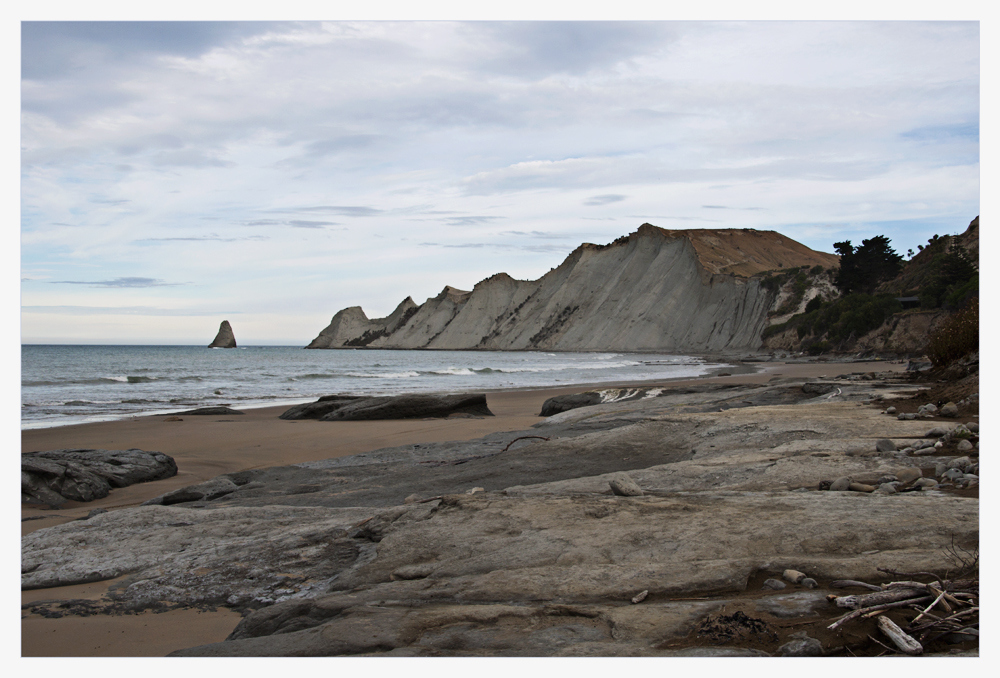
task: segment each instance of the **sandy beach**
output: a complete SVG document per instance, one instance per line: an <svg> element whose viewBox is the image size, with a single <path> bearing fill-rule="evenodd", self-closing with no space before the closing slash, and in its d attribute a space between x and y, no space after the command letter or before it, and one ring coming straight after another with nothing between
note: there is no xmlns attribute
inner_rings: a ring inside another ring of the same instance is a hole
<svg viewBox="0 0 1000 678"><path fill-rule="evenodd" d="M538 414L543 402L554 395L586 391L588 386L578 385L567 388L488 392L487 402L495 417L351 422L287 421L277 418L287 407L248 409L244 415L182 416L180 421L168 421L169 415L130 418L126 420L22 431L22 451L82 448L113 449L137 448L172 455L179 469L176 477L115 490L106 498L88 503L68 502L57 510L39 507L22 507L22 534L84 517L98 507L110 510L132 507L168 491L238 470L276 466L340 457L403 444L474 439L494 432L524 430L540 420ZM23 609L22 614L22 656L162 656L176 649L224 640L239 620L239 614L222 608L215 611L184 610L116 616L108 615L45 617ZM662 382L671 386L698 383L763 383L775 378L814 377L873 371L903 371L905 363L829 363L765 363L756 373ZM22 592L22 605L43 600L99 600L113 582Z"/></svg>

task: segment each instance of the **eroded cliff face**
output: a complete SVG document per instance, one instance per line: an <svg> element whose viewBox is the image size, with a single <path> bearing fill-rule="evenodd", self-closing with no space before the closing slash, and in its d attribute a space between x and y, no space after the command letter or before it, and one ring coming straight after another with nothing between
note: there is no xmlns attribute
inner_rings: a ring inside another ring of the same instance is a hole
<svg viewBox="0 0 1000 678"><path fill-rule="evenodd" d="M561 265L535 281L517 281L503 272L481 281L470 293L449 287L418 307L409 297L387 318L369 320L358 306L338 312L331 322L307 348L342 348L346 347L517 350L587 351L592 350L648 351L703 351L752 350L758 348L773 295L756 281L745 277L766 270L799 265L835 264L836 256L813 251L775 232L730 229L670 231L645 224L634 233L606 246L582 244Z"/></svg>

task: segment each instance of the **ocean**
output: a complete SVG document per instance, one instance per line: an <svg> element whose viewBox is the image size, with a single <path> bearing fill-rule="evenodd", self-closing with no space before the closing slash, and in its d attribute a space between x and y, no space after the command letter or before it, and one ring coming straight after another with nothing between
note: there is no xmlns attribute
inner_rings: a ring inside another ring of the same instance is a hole
<svg viewBox="0 0 1000 678"><path fill-rule="evenodd" d="M21 427L25 429L120 419L138 415L162 414L200 407L223 405L239 408L297 404L335 393L375 395L427 392L460 392L549 387L579 384L672 379L701 376L722 365L692 356L647 354L375 350L305 350L300 347L250 346L233 349L209 349L201 346L22 345L21 356Z"/></svg>

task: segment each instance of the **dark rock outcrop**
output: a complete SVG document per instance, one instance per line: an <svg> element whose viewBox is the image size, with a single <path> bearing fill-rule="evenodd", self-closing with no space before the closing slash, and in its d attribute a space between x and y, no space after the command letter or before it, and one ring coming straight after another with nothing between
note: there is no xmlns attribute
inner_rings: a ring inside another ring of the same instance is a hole
<svg viewBox="0 0 1000 678"><path fill-rule="evenodd" d="M58 507L67 500L80 501L90 501L107 496L112 488L123 487L137 483L168 478L177 474L177 466L173 459L167 455L157 452L149 452L137 449L119 450L75 449L22 453L21 469L22 503L40 503Z"/></svg>
<svg viewBox="0 0 1000 678"><path fill-rule="evenodd" d="M237 344L229 321L225 320L221 323L217 336L207 348L236 348Z"/></svg>
<svg viewBox="0 0 1000 678"><path fill-rule="evenodd" d="M145 502L141 505L167 505L199 501L211 501L236 491L238 487L231 479L225 476L220 476L205 482L180 488Z"/></svg>
<svg viewBox="0 0 1000 678"><path fill-rule="evenodd" d="M601 394L595 391L589 392L555 396L546 400L541 409L540 416L546 417L576 408L599 404L602 402Z"/></svg>
<svg viewBox="0 0 1000 678"><path fill-rule="evenodd" d="M436 417L446 417L459 414L478 416L493 416L487 405L485 394L438 395L432 394L406 394L395 396L363 397L347 396L325 396L315 403L294 406L281 415L281 419L318 419L322 421L405 419Z"/></svg>
<svg viewBox="0 0 1000 678"><path fill-rule="evenodd" d="M290 408L280 415L279 419L291 420L318 419L348 403L358 400L363 396L338 395L327 395L319 398L316 402L300 404Z"/></svg>
<svg viewBox="0 0 1000 678"><path fill-rule="evenodd" d="M224 406L216 406L212 407L197 408L197 409L173 413L176 415L243 415L243 412Z"/></svg>

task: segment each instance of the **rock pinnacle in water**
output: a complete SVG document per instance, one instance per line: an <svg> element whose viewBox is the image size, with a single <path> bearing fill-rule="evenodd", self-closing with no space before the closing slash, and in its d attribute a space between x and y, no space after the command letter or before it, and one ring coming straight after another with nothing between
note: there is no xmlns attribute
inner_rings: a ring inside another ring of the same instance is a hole
<svg viewBox="0 0 1000 678"><path fill-rule="evenodd" d="M207 347L212 348L236 348L237 346L233 332L229 322L225 319L220 325L219 331L212 343Z"/></svg>

